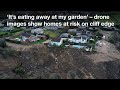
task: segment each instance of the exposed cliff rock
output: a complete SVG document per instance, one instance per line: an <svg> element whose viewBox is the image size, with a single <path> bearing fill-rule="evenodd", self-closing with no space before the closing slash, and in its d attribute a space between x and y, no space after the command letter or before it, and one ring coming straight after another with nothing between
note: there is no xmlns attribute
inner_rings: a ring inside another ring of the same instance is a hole
<svg viewBox="0 0 120 90"><path fill-rule="evenodd" d="M23 51L11 51L13 52L11 56L4 58L1 54L0 59L0 78L16 78L25 79L23 78L32 79L119 79L120 77L120 60L112 58L115 60L109 61L110 60L103 62L104 61L95 63L88 57L92 55L90 53L82 52L82 51L77 49L63 48L47 48L46 46L42 45L37 45L32 47L24 49Z"/></svg>

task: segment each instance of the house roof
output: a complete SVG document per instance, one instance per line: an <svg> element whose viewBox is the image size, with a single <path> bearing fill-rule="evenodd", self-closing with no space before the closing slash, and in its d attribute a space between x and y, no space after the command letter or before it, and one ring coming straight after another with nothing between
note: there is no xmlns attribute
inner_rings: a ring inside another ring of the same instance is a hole
<svg viewBox="0 0 120 90"><path fill-rule="evenodd" d="M52 30L56 30L60 28L63 28L63 26L45 26L44 28Z"/></svg>
<svg viewBox="0 0 120 90"><path fill-rule="evenodd" d="M52 41L56 42L60 42L61 38L53 38Z"/></svg>
<svg viewBox="0 0 120 90"><path fill-rule="evenodd" d="M36 29L32 29L32 31L43 31L45 29L39 28L34 28Z"/></svg>
<svg viewBox="0 0 120 90"><path fill-rule="evenodd" d="M73 38L77 40L82 38L83 39L88 39L88 36L86 35L80 35L80 36Z"/></svg>
<svg viewBox="0 0 120 90"><path fill-rule="evenodd" d="M39 37L47 37L44 35L36 35Z"/></svg>
<svg viewBox="0 0 120 90"><path fill-rule="evenodd" d="M82 26L77 27L80 29L86 29L86 27Z"/></svg>
<svg viewBox="0 0 120 90"><path fill-rule="evenodd" d="M82 31L82 35L86 35L86 32L88 31L84 30Z"/></svg>
<svg viewBox="0 0 120 90"><path fill-rule="evenodd" d="M63 33L63 35L62 33L60 37L67 37L71 34L67 33Z"/></svg>
<svg viewBox="0 0 120 90"><path fill-rule="evenodd" d="M78 36L80 36L82 34L78 32L78 33L75 34Z"/></svg>
<svg viewBox="0 0 120 90"><path fill-rule="evenodd" d="M69 29L68 32L76 32L78 30L76 29Z"/></svg>
<svg viewBox="0 0 120 90"><path fill-rule="evenodd" d="M22 36L29 37L31 36L31 34L25 33L23 33Z"/></svg>
<svg viewBox="0 0 120 90"><path fill-rule="evenodd" d="M79 37L74 37L74 39L79 40L81 38Z"/></svg>
<svg viewBox="0 0 120 90"><path fill-rule="evenodd" d="M81 35L80 37L83 39L88 39L88 36L86 35Z"/></svg>

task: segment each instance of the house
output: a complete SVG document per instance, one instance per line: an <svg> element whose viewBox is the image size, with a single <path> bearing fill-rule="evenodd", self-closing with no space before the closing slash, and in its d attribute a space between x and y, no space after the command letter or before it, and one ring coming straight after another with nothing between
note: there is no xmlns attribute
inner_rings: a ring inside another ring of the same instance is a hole
<svg viewBox="0 0 120 90"><path fill-rule="evenodd" d="M88 27L80 26L79 26L78 29L80 30L84 30Z"/></svg>
<svg viewBox="0 0 120 90"><path fill-rule="evenodd" d="M84 30L81 32L81 35L86 35L90 37L91 35L92 37L92 33L90 31Z"/></svg>
<svg viewBox="0 0 120 90"><path fill-rule="evenodd" d="M92 27L88 27L88 30L93 31L95 29Z"/></svg>
<svg viewBox="0 0 120 90"><path fill-rule="evenodd" d="M81 29L77 28L77 32L80 32L85 29Z"/></svg>
<svg viewBox="0 0 120 90"><path fill-rule="evenodd" d="M59 46L63 43L60 42L61 38L53 38L50 44L53 45Z"/></svg>
<svg viewBox="0 0 120 90"><path fill-rule="evenodd" d="M62 38L69 38L70 36L70 34L68 33L64 33L59 36Z"/></svg>
<svg viewBox="0 0 120 90"><path fill-rule="evenodd" d="M37 29L32 29L31 32L33 34L44 34L44 29L40 28L35 28Z"/></svg>
<svg viewBox="0 0 120 90"><path fill-rule="evenodd" d="M53 38L51 42L49 43L52 45L54 45L58 46L62 45L63 41L67 39L68 38Z"/></svg>
<svg viewBox="0 0 120 90"><path fill-rule="evenodd" d="M77 32L76 35L77 36L81 36L81 32Z"/></svg>
<svg viewBox="0 0 120 90"><path fill-rule="evenodd" d="M21 39L24 43L27 39L28 40L31 35L32 34L24 33L21 35Z"/></svg>
<svg viewBox="0 0 120 90"><path fill-rule="evenodd" d="M1 21L0 23L0 27L3 27L4 25L4 23L3 25Z"/></svg>
<svg viewBox="0 0 120 90"><path fill-rule="evenodd" d="M73 37L75 38L68 39L68 41L76 43L80 43L80 38L78 37Z"/></svg>
<svg viewBox="0 0 120 90"><path fill-rule="evenodd" d="M89 37L85 35L81 35L80 38L81 42L79 43L87 43L87 42L89 38Z"/></svg>
<svg viewBox="0 0 120 90"><path fill-rule="evenodd" d="M46 26L43 28L50 30L54 30L63 29L65 27L61 26Z"/></svg>
<svg viewBox="0 0 120 90"><path fill-rule="evenodd" d="M34 35L32 35L28 33L23 33L21 36L21 41L26 42L34 42L38 40L40 39L38 38Z"/></svg>
<svg viewBox="0 0 120 90"><path fill-rule="evenodd" d="M84 35L79 36L81 37L76 37L69 39L68 40L68 41L76 43L87 43L88 39L88 36Z"/></svg>
<svg viewBox="0 0 120 90"><path fill-rule="evenodd" d="M36 35L37 37L38 38L42 40L46 40L47 38L47 36L45 35Z"/></svg>
<svg viewBox="0 0 120 90"><path fill-rule="evenodd" d="M69 33L73 32L76 33L77 31L77 29L69 29L68 31Z"/></svg>

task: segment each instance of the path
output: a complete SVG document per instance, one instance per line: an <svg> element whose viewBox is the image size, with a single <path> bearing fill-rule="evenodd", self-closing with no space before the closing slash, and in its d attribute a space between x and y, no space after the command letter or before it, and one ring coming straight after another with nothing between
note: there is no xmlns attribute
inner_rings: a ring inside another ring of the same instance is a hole
<svg viewBox="0 0 120 90"><path fill-rule="evenodd" d="M7 44L6 42L7 46L11 47L11 48L16 50L19 51L23 51L25 49L30 47L30 46L18 44L7 42Z"/></svg>

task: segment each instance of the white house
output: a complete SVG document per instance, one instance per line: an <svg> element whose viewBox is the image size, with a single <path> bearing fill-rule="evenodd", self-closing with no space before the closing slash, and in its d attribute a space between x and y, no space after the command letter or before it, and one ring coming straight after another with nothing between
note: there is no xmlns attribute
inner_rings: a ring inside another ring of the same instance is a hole
<svg viewBox="0 0 120 90"><path fill-rule="evenodd" d="M75 32L76 34L77 30L78 29L69 29L68 32Z"/></svg>
<svg viewBox="0 0 120 90"><path fill-rule="evenodd" d="M39 34L43 34L44 33L44 29L40 28L35 28L37 29L33 29L32 28L31 33L35 34L33 33Z"/></svg>
<svg viewBox="0 0 120 90"><path fill-rule="evenodd" d="M36 38L38 37L27 33L25 33L21 35L21 40L24 42L29 41L30 42L34 42L40 39Z"/></svg>
<svg viewBox="0 0 120 90"><path fill-rule="evenodd" d="M84 30L88 27L83 26L79 26L78 29L80 30Z"/></svg>
<svg viewBox="0 0 120 90"><path fill-rule="evenodd" d="M87 43L88 37L86 36L79 36L81 37L76 37L69 39L68 40L68 41L76 43Z"/></svg>
<svg viewBox="0 0 120 90"><path fill-rule="evenodd" d="M66 38L70 37L70 34L68 33L64 33L59 36L62 38Z"/></svg>
<svg viewBox="0 0 120 90"><path fill-rule="evenodd" d="M68 38L56 38L52 39L53 40L49 43L52 45L54 45L58 46L62 45L63 41L67 39Z"/></svg>

